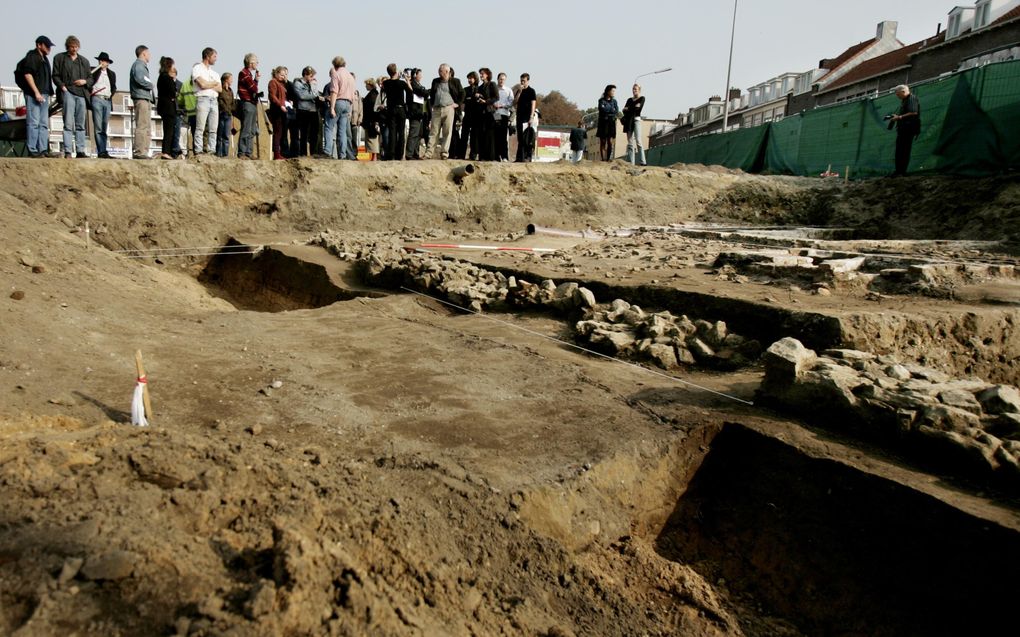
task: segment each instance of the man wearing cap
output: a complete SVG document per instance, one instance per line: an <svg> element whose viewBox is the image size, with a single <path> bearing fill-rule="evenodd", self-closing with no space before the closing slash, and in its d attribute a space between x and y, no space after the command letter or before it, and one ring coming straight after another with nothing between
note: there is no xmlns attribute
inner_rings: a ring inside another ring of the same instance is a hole
<svg viewBox="0 0 1020 637"><path fill-rule="evenodd" d="M17 77L26 98L27 149L32 157L49 157L49 98L52 93L50 64L47 57L53 44L47 36L39 36L36 40L36 47L27 53L26 57L18 64Z"/></svg>
<svg viewBox="0 0 1020 637"><path fill-rule="evenodd" d="M94 129L94 138L98 158L110 159L107 147L108 133L108 126L112 110L112 97L116 90L116 76L113 70L108 68L112 61L106 52L101 52L97 58L99 65L92 74L89 81Z"/></svg>
<svg viewBox="0 0 1020 637"><path fill-rule="evenodd" d="M132 155L134 159L149 159L149 150L151 143L151 110L153 99L153 84L150 78L148 63L150 59L150 53L148 47L144 45L140 45L135 48L136 58L132 65L129 78L130 93L133 103L133 120L134 134Z"/></svg>
<svg viewBox="0 0 1020 637"><path fill-rule="evenodd" d="M65 41L65 51L56 55L53 60L52 77L58 99L62 103L63 115L63 145L65 158L77 157L82 158L88 157L85 148L86 129L85 125L87 105L86 100L88 83L91 71L88 61L79 54L80 42L76 36L70 34Z"/></svg>

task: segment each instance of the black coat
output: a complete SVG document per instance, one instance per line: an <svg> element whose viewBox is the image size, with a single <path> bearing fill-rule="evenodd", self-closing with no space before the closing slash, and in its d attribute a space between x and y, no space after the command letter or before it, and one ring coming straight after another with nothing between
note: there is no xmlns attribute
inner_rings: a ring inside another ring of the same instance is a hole
<svg viewBox="0 0 1020 637"><path fill-rule="evenodd" d="M461 107L463 106L465 97L465 91L460 82L459 79L451 77L449 81L449 88L451 96L456 104ZM429 93L429 99L431 103L435 104L435 97L439 87L442 82L441 78L436 77L433 81Z"/></svg>
<svg viewBox="0 0 1020 637"><path fill-rule="evenodd" d="M87 87L90 95L96 82L98 81L101 69L97 67L91 74ZM111 95L116 93L117 90L116 85L116 73L111 69L107 67L107 73L110 84L111 91Z"/></svg>

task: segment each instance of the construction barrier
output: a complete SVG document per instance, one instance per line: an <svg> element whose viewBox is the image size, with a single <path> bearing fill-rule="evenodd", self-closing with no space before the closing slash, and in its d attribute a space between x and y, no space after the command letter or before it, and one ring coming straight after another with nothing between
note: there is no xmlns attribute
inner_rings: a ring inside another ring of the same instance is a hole
<svg viewBox="0 0 1020 637"><path fill-rule="evenodd" d="M841 173L849 168L852 179L891 175L894 167L895 131L889 130L885 116L899 111L899 100L891 94L880 97L814 109L761 126L699 137L648 150L648 163L663 166L679 163L697 163L771 174L816 176L830 169ZM913 86L922 108L922 133L914 142L910 173L942 173L979 176L1020 169L1020 60L991 64Z"/></svg>

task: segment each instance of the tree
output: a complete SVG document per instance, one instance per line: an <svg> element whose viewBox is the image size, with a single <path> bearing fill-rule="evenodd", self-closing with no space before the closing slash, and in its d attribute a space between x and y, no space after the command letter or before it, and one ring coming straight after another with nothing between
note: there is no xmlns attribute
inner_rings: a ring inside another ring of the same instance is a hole
<svg viewBox="0 0 1020 637"><path fill-rule="evenodd" d="M538 95L539 107L542 117L542 124L553 125L575 126L584 114L575 103L569 100L559 91L554 90L546 95Z"/></svg>

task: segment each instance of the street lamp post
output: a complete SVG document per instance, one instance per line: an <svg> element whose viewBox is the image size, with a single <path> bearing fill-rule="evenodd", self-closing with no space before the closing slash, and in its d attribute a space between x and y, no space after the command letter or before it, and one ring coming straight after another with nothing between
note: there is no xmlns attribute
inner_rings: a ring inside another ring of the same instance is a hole
<svg viewBox="0 0 1020 637"><path fill-rule="evenodd" d="M735 37L735 31L737 15L737 6L738 0L734 0L733 21L731 35L731 41L725 91L723 95L724 99L724 112L722 132L726 132L728 125L729 110L730 98L729 100L731 77L733 53Z"/></svg>
<svg viewBox="0 0 1020 637"><path fill-rule="evenodd" d="M633 84L637 84L637 80L643 77L664 73L672 71L671 67L662 69L642 74L635 77Z"/></svg>

